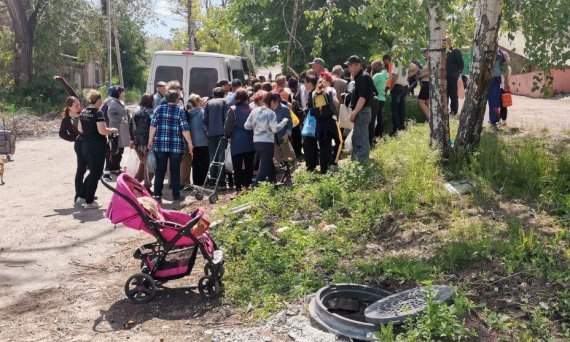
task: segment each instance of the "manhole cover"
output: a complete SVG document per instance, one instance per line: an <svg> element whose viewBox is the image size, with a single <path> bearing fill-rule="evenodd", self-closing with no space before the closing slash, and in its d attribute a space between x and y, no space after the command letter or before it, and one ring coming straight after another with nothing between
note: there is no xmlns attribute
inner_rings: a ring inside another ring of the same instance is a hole
<svg viewBox="0 0 570 342"><path fill-rule="evenodd" d="M320 325L327 330L336 334L346 336L355 339L365 341L376 341L374 333L380 330L378 326L367 322L364 316L364 312L367 306L391 294L386 291L373 289L367 286L354 284L336 284L324 287L319 290L311 301L309 307L309 311L312 318Z"/></svg>
<svg viewBox="0 0 570 342"><path fill-rule="evenodd" d="M386 324L392 321L394 324L403 322L409 317L415 315L423 311L427 305L425 300L429 291L435 292L434 300L438 302L449 301L453 294L453 287L437 285L426 288L416 288L396 293L380 300L367 307L364 313L367 322L375 324Z"/></svg>

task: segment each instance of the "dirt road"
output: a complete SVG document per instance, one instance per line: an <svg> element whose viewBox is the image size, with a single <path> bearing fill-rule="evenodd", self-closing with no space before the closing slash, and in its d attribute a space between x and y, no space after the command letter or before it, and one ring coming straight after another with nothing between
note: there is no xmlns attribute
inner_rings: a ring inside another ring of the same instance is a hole
<svg viewBox="0 0 570 342"><path fill-rule="evenodd" d="M208 335L201 336L201 332L211 327L240 323L233 316L235 310L219 301L203 302L195 290L189 288L202 274L202 264L196 265L197 275L171 283L174 288L160 292L152 303L141 306L132 305L125 298L122 286L129 276L137 271L138 263L130 256L140 243L153 240L148 235L119 226L115 228L104 216L104 209L87 211L73 207L73 184L75 157L72 144L55 137L38 139L19 141L14 161L6 166L5 185L0 187L0 326L1 341L74 340L113 340L136 336L136 340L152 340L162 336L180 336L199 341L209 341ZM100 186L97 192L100 202L105 205L109 204L110 192Z"/></svg>

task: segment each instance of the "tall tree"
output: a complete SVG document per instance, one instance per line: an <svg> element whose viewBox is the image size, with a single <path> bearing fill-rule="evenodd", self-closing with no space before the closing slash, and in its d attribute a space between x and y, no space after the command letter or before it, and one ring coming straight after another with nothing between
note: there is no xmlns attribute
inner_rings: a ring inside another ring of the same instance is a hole
<svg viewBox="0 0 570 342"><path fill-rule="evenodd" d="M15 55L13 76L16 86L20 85L23 81L27 81L33 78L33 53L34 35L38 20L48 3L48 0L39 0L32 6L28 0L4 0L11 18L13 28L15 37ZM31 10L30 14L27 13Z"/></svg>
<svg viewBox="0 0 570 342"><path fill-rule="evenodd" d="M186 0L187 2L187 17L188 35L188 39L189 43L188 48L191 52L196 50L195 37L195 30L196 26L195 15L193 11L194 0Z"/></svg>
<svg viewBox="0 0 570 342"><path fill-rule="evenodd" d="M449 154L449 142L450 138L449 123L449 114L447 110L448 105L447 96L446 61L446 54L443 42L446 35L447 27L439 0L433 0L429 9L429 23L430 33L429 50L430 84L431 88L429 100L430 106L430 120L429 120L431 135L430 146L441 148L444 158L448 158Z"/></svg>
<svg viewBox="0 0 570 342"><path fill-rule="evenodd" d="M476 11L476 15L479 19L479 24L476 30L473 47L474 46L470 76L471 81L467 87L466 98L460 117L460 122L455 144L455 152L459 158L462 158L467 151L472 149L478 144L482 131L486 104L488 96L488 87L491 80L491 76L490 69L494 64L498 46L498 39L501 22L501 14L503 7L503 0L481 0Z"/></svg>

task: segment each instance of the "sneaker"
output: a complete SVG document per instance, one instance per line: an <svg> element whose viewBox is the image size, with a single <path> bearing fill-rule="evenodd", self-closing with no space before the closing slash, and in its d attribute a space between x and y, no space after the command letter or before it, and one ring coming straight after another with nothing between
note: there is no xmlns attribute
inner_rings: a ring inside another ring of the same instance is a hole
<svg viewBox="0 0 570 342"><path fill-rule="evenodd" d="M91 203L87 203L83 204L83 208L86 209L97 209L101 207L101 206L98 202L94 201Z"/></svg>
<svg viewBox="0 0 570 342"><path fill-rule="evenodd" d="M78 197L75 199L74 206L76 207L80 207L84 205L86 200L83 198Z"/></svg>
<svg viewBox="0 0 570 342"><path fill-rule="evenodd" d="M112 178L110 174L107 174L103 175L103 180L107 182L111 182L112 180Z"/></svg>

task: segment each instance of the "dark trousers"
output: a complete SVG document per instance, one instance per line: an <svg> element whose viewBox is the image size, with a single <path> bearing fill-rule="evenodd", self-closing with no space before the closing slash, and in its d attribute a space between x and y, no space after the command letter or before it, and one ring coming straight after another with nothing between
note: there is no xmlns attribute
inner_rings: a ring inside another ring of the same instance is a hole
<svg viewBox="0 0 570 342"><path fill-rule="evenodd" d="M208 138L209 158L210 164L214 161L223 163L225 159L225 150L227 146L227 140L222 138L224 136L217 136ZM225 184L225 175L223 167L220 167L213 165L210 170L210 177L214 179L220 179L219 185L223 187Z"/></svg>
<svg viewBox="0 0 570 342"><path fill-rule="evenodd" d="M234 172L234 178L235 186L237 191L241 191L243 187L249 188L253 177L253 165L255 154L255 152L246 152L248 153L243 153L232 156L232 161Z"/></svg>
<svg viewBox="0 0 570 342"><path fill-rule="evenodd" d="M506 122L508 113L508 108L503 106L502 98L502 94L506 93L505 92L504 89L501 89L501 100L500 115L500 119Z"/></svg>
<svg viewBox="0 0 570 342"><path fill-rule="evenodd" d="M458 99L458 89L457 85L458 81L458 77L448 77L447 80L447 94L450 101L450 114L454 115L458 113L458 108L459 104Z"/></svg>
<svg viewBox="0 0 570 342"><path fill-rule="evenodd" d="M405 105L408 88L400 85L395 85L391 93L391 103L392 115L393 129L392 133L395 133L397 131L405 129Z"/></svg>
<svg viewBox="0 0 570 342"><path fill-rule="evenodd" d="M113 171L113 172L121 170L121 166L120 166L124 149L125 148L119 148L117 154L113 155L111 154L107 154L106 159L105 171L109 172Z"/></svg>
<svg viewBox="0 0 570 342"><path fill-rule="evenodd" d="M379 100L374 97L371 104L371 120L369 124L369 142L371 146L373 145L373 141L375 136L376 124L378 114L379 104Z"/></svg>
<svg viewBox="0 0 570 342"><path fill-rule="evenodd" d="M106 149L106 143L103 141L92 141L84 139L81 145L81 149L83 156L87 162L87 165L89 169L89 173L84 182L83 187L81 192L88 204L93 203L99 180L102 176L105 163Z"/></svg>
<svg viewBox="0 0 570 342"><path fill-rule="evenodd" d="M382 121L382 112L384 109L384 105L387 101L378 101L378 110L376 113L376 127L374 130L374 136L377 137L381 137L384 133L384 124Z"/></svg>
<svg viewBox="0 0 570 342"><path fill-rule="evenodd" d="M193 184L201 186L204 185L207 175L209 163L209 148L206 146L202 146L198 147L194 147L193 153L192 166L192 174Z"/></svg>
<svg viewBox="0 0 570 342"><path fill-rule="evenodd" d="M172 194L174 199L180 196L180 165L183 153L157 152L155 150L155 154L157 162L157 167L155 177L154 191L154 195L162 197L163 193L162 194L164 183L164 181L167 169L168 163L170 163L170 184L172 188Z"/></svg>
<svg viewBox="0 0 570 342"><path fill-rule="evenodd" d="M83 191L84 178L87 171L87 160L84 156L82 150L82 145L83 137L80 135L74 143L74 150L76 154L77 162L77 167L75 177L75 199L80 198L84 198Z"/></svg>
<svg viewBox="0 0 570 342"><path fill-rule="evenodd" d="M317 139L314 137L304 137L303 148L305 156L306 166L308 171L314 171L318 163L319 149L318 150Z"/></svg>
<svg viewBox="0 0 570 342"><path fill-rule="evenodd" d="M275 176L276 173L275 168L273 161L274 151L274 143L262 142L255 142L254 145L255 149L259 156L260 160L259 170L256 177L255 182L256 186L259 182L268 181L274 184L276 179Z"/></svg>
<svg viewBox="0 0 570 342"><path fill-rule="evenodd" d="M293 149L297 158L301 157L303 154L303 145L301 131L301 125L297 125L297 126L293 128L291 136L291 143L293 147Z"/></svg>

